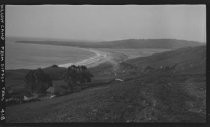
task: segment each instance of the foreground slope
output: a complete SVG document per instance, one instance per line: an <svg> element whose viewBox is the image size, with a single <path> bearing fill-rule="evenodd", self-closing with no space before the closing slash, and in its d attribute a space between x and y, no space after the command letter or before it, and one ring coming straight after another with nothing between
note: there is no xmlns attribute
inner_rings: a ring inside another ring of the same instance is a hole
<svg viewBox="0 0 210 127"><path fill-rule="evenodd" d="M87 122L205 122L206 110L206 80L205 71L206 51L205 46L199 46L199 47L179 49L177 50L153 55L148 57L135 59L126 61L127 64L122 64L118 73L117 78L122 78L124 82L113 81L105 85L87 89L73 94L55 98L50 100L12 106L7 108L7 122ZM142 67L149 65L155 68L159 68L161 66L172 65L178 63L177 68L173 71L154 70L146 72L142 71ZM129 71L128 65L132 66ZM96 66L95 70L101 68ZM123 73L120 72L124 69ZM191 66L188 64L194 64ZM133 66L136 69L132 69Z"/></svg>

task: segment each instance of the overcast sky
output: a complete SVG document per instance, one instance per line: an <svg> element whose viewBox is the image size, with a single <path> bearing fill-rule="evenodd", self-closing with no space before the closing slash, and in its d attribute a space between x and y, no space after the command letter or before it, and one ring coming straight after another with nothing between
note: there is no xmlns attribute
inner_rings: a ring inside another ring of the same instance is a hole
<svg viewBox="0 0 210 127"><path fill-rule="evenodd" d="M131 39L150 39L159 38L180 39L204 42L206 41L206 9L205 5L110 5L41 5L6 5L6 36L25 37L30 37L58 39L83 40L106 41L110 40Z"/></svg>

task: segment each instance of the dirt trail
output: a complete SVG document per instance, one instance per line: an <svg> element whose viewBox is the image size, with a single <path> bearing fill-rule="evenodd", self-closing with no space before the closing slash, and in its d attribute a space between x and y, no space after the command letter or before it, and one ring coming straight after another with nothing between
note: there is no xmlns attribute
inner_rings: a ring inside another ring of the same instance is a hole
<svg viewBox="0 0 210 127"><path fill-rule="evenodd" d="M124 59L120 57L123 57L119 55L123 55L124 57L124 54L117 54L119 56L115 56L117 55L113 53L109 53L108 55L110 56L106 58L109 58L107 59L108 61L109 62L113 65L112 70L116 78L117 74L118 70L119 72L119 63L127 59L124 58Z"/></svg>

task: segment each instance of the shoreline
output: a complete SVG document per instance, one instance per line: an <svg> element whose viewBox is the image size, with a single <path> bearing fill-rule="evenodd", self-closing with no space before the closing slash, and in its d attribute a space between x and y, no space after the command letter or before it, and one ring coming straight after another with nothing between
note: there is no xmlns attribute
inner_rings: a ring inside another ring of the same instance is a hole
<svg viewBox="0 0 210 127"><path fill-rule="evenodd" d="M146 53L141 53L134 51L137 53L129 53L129 51L126 51L131 49L126 49L118 51L110 49L98 48L100 49L90 48L85 48L75 47L77 48L91 52L95 54L94 56L91 56L85 59L75 62L68 62L64 63L56 64L58 67L62 67L67 68L72 65L77 65L75 66L82 65L83 65L87 67L88 68L90 68L98 66L100 64L108 62L109 63L113 64L115 66L119 63L125 60L131 59L139 57L148 56L154 54L152 53L162 52L160 51L149 51L151 53L147 53L149 52L147 51L142 51ZM5 69L7 70L11 70L28 69L26 68L20 68L16 69ZM50 66L39 66L42 68L46 68L51 66L53 65L48 65ZM32 69L31 67L30 69ZM145 55L146 54L148 55Z"/></svg>
<svg viewBox="0 0 210 127"><path fill-rule="evenodd" d="M157 49L154 51L152 49L148 49L148 51L144 49L141 49L144 51L140 51L140 49L118 49L100 48L88 48L74 47L79 49L88 51L94 53L94 54L86 58L76 62L68 62L68 61L55 64L47 65L40 65L39 64L39 68L45 68L49 67L53 65L58 65L58 67L63 67L67 68L72 65L84 65L88 68L90 68L98 66L99 64L108 62L114 65L114 66L123 61L129 59L134 59L132 58L147 56L152 54L154 53L161 52L163 51L156 51ZM7 69L5 70L10 70L27 69L34 69L38 68L38 67L27 67L26 69L25 65L24 67L18 68L14 68ZM61 45L55 45L58 46L63 46ZM51 44L47 44L45 45L49 45ZM64 47L68 47L70 46L66 46ZM73 47L75 46L71 46L69 47Z"/></svg>
<svg viewBox="0 0 210 127"><path fill-rule="evenodd" d="M86 59L73 63L69 63L57 65L60 67L66 67L66 68L72 65L76 65L76 66L80 65L84 65L88 67L88 68L97 66L98 65L104 62L105 62L109 61L110 57L108 52L104 52L96 49L88 48L88 49L86 48L82 48L89 51L95 53L95 56L90 57Z"/></svg>

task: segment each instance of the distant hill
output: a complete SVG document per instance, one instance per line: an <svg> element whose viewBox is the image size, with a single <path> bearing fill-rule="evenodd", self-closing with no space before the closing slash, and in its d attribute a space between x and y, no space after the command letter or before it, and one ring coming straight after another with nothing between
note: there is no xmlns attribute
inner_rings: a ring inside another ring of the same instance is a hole
<svg viewBox="0 0 210 127"><path fill-rule="evenodd" d="M195 46L204 45L203 43L198 43L200 42L182 40L170 39L127 39L125 40L110 41L98 42L93 42L75 41L33 41L21 41L19 40L16 42L21 43L26 43L41 44L60 45L68 46L72 46L86 48L118 48L122 49L129 48L133 49L148 48L152 48L173 49L185 47L191 47Z"/></svg>
<svg viewBox="0 0 210 127"><path fill-rule="evenodd" d="M174 39L129 39L127 40L112 41L106 42L105 42L100 43L105 46L116 48L147 48L158 48L171 49L184 47L188 47L201 45L203 44L193 41L178 40Z"/></svg>

